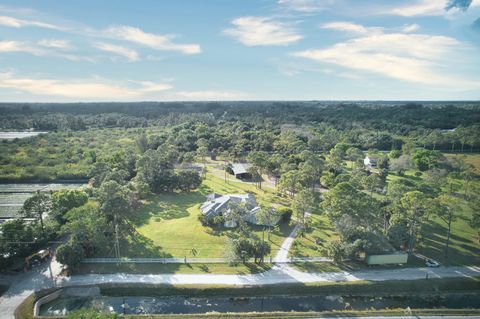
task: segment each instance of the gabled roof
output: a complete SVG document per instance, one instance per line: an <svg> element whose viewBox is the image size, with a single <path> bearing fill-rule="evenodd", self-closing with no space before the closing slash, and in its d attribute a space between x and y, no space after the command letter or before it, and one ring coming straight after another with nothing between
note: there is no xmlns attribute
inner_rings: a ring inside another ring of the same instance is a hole
<svg viewBox="0 0 480 319"><path fill-rule="evenodd" d="M232 165L231 163L231 168L234 173L234 175L244 174L249 173L248 170L251 166L251 164L245 163L233 163Z"/></svg>

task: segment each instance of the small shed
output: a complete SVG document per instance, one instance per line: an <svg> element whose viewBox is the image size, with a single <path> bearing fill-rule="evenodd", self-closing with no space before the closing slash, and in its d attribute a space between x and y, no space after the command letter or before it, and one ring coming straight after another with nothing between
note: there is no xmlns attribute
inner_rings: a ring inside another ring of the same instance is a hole
<svg viewBox="0 0 480 319"><path fill-rule="evenodd" d="M366 259L366 263L369 265L377 265L398 264L406 264L408 261L408 254L406 253L400 252L396 252L396 253L377 255L368 255Z"/></svg>
<svg viewBox="0 0 480 319"><path fill-rule="evenodd" d="M251 164L245 163L233 163L227 166L227 172L235 176L236 178L241 179L246 179L251 178L251 175L249 171Z"/></svg>

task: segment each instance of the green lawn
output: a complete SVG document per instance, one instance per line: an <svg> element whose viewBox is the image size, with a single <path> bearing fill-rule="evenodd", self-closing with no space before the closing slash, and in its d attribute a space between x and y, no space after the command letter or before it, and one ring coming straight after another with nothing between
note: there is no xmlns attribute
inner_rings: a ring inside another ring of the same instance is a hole
<svg viewBox="0 0 480 319"><path fill-rule="evenodd" d="M211 228L202 226L198 219L200 212L199 206L205 201L205 195L214 192L221 194L254 192L260 205L271 205L280 206L289 203L286 199L279 196L271 189L259 190L253 184L230 181L226 184L224 180L208 173L206 178L199 189L189 193L172 193L156 195L146 202L139 212L135 222L140 236L135 236L135 242L122 243L122 256L137 257L223 257L227 235L230 230L222 227ZM292 227L288 225L282 225L271 232L272 255L276 252L286 236L290 233ZM261 236L262 227L251 227L256 235Z"/></svg>
<svg viewBox="0 0 480 319"><path fill-rule="evenodd" d="M149 274L203 274L236 274L240 275L257 273L269 270L271 268L271 264L266 264L260 265L252 263L240 264L234 266L224 263L220 263L216 264L122 264L118 265L114 264L82 264L78 272L80 274L104 274L124 272L126 273Z"/></svg>
<svg viewBox="0 0 480 319"><path fill-rule="evenodd" d="M437 260L446 265L480 265L480 245L477 239L477 234L468 224L469 214L463 213L452 225L452 231L449 249L448 259L445 259L444 252L447 228L445 223L437 217L433 216L428 224L424 228L422 233L424 238L418 248L418 252L424 255Z"/></svg>
<svg viewBox="0 0 480 319"><path fill-rule="evenodd" d="M313 214L310 218L310 227L304 232L302 236L298 237L295 241L290 252L290 255L295 256L307 257L318 256L326 256L326 252L327 244L333 239L338 237L333 226L331 224L329 220L325 215L317 214ZM315 243L318 237L320 240L320 244Z"/></svg>

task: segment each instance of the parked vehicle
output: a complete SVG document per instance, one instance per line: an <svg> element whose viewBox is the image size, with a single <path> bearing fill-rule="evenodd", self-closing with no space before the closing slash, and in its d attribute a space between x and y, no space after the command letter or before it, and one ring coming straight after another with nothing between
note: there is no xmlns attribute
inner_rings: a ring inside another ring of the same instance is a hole
<svg viewBox="0 0 480 319"><path fill-rule="evenodd" d="M425 263L426 266L429 267L435 267L435 268L440 266L440 262L439 264L437 261L429 259L427 259Z"/></svg>

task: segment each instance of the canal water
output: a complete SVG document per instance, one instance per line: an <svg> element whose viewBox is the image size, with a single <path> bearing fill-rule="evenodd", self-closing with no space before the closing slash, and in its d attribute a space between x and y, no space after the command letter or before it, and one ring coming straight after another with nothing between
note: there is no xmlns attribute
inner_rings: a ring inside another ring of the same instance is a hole
<svg viewBox="0 0 480 319"><path fill-rule="evenodd" d="M0 140L3 139L11 140L12 139L19 139L31 137L36 136L40 134L44 134L48 132L43 132L23 131L11 131L9 132L0 132Z"/></svg>
<svg viewBox="0 0 480 319"><path fill-rule="evenodd" d="M480 304L480 294L468 293L456 294L451 294L396 296L378 297L352 296L287 296L235 298L221 297L206 298L168 297L111 297L107 296L93 297L67 297L58 299L43 305L40 310L40 315L47 316L63 315L74 310L90 308L122 314L196 314L214 312L235 312L239 313L252 312L288 312L292 311L303 312L314 311L353 310L384 309L393 308L397 309L416 308L428 309L441 308L463 309L468 308L478 308Z"/></svg>

